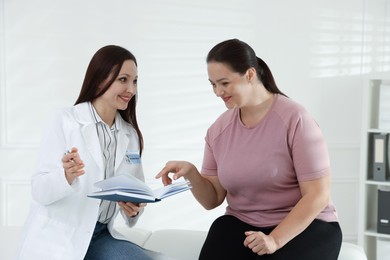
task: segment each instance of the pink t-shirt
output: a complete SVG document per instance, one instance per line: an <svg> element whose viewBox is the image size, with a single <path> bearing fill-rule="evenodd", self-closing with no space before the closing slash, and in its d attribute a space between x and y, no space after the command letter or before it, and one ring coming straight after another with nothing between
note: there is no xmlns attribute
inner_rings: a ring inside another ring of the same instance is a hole
<svg viewBox="0 0 390 260"><path fill-rule="evenodd" d="M243 125L240 119L238 107L225 111L207 131L202 174L212 176L218 176L221 184L227 191L227 203L226 214L235 216L248 224L261 227L274 226L281 222L301 198L299 181L307 181L317 179L330 173L330 165L327 148L321 131L318 125L302 106L284 96L275 94L272 106L266 115L256 126L249 128ZM337 214L334 206L331 202L316 218L326 221L337 221Z"/></svg>

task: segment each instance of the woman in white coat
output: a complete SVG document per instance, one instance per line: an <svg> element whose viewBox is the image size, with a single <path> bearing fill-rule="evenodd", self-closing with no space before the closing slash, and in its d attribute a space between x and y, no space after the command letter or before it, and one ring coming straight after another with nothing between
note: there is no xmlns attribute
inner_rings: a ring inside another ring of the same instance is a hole
<svg viewBox="0 0 390 260"><path fill-rule="evenodd" d="M37 169L32 178L32 206L23 231L16 259L70 259L74 260L87 259L155 259L158 254L144 249L128 241L113 229L113 222L120 211L129 227L135 225L143 210L144 204L138 205L130 203L103 201L86 197L88 194L97 190L94 183L119 174L130 174L144 181L141 159L143 140L136 118L137 70L136 58L127 50L119 46L109 45L98 50L90 61L79 96L74 106L61 110L54 114L45 129Z"/></svg>

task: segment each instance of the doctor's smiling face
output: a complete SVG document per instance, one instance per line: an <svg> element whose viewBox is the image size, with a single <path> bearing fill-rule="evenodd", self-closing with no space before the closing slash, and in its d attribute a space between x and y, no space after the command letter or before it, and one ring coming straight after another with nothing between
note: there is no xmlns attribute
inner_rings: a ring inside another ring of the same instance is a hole
<svg viewBox="0 0 390 260"><path fill-rule="evenodd" d="M126 110L131 99L136 95L137 89L137 82L138 78L137 67L133 60L125 60L119 72L119 73L113 81L112 80L113 75L111 73L106 81L101 84L104 85L107 81L112 81L111 85L108 88L104 93L104 94L96 98L93 102L93 104L97 110L114 113L118 110Z"/></svg>
<svg viewBox="0 0 390 260"><path fill-rule="evenodd" d="M114 45L108 45L99 49L93 56L88 66L79 96L76 101L75 105L85 102L92 102L102 120L110 126L112 125L118 112L123 120L127 122L133 126L138 134L139 140L140 153L142 153L143 145L143 141L142 134L138 125L136 113L137 93L137 81L138 75L137 66L137 61L134 55L129 51L122 47Z"/></svg>

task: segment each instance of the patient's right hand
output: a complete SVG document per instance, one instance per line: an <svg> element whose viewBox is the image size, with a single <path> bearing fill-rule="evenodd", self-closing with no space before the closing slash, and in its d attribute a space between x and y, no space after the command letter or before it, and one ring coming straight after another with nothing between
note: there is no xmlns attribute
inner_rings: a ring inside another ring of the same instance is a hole
<svg viewBox="0 0 390 260"><path fill-rule="evenodd" d="M172 183L172 179L173 178L173 180L177 180L178 178L183 177L187 179L191 179L191 175L195 173L199 174L196 168L192 163L185 161L168 161L165 166L155 177L155 178L159 178L161 177L164 184L164 185L168 185ZM173 177L172 178L168 174L173 173Z"/></svg>

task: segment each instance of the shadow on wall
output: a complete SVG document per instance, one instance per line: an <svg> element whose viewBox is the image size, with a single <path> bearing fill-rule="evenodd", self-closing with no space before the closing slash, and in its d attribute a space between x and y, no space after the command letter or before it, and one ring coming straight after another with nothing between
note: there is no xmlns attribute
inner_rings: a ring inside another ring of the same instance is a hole
<svg viewBox="0 0 390 260"><path fill-rule="evenodd" d="M314 29L311 31L315 32L311 37L311 50L313 58L311 62L311 77L330 77L360 75L385 72L390 70L390 4L384 12L382 16L367 15L363 18L361 13L346 13L342 11L319 9L312 18Z"/></svg>

